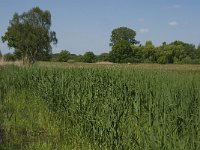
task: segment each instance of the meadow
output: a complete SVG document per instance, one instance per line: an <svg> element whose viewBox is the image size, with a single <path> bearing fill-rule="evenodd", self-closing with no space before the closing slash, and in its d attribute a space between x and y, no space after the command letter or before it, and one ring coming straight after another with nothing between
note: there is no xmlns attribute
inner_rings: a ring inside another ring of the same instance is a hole
<svg viewBox="0 0 200 150"><path fill-rule="evenodd" d="M170 150L174 149L183 150L196 150L200 149L200 65L158 65L146 64L130 65L124 64L120 65L110 64L91 64L39 63L33 66L0 65L0 149L7 150L18 149L65 150L72 149L77 150L81 149L90 150L106 149L119 150L127 150L131 149L138 150Z"/></svg>

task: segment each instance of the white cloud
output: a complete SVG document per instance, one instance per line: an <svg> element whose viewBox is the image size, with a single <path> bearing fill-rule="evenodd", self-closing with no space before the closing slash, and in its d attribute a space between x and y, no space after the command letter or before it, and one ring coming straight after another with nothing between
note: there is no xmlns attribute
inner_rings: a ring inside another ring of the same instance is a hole
<svg viewBox="0 0 200 150"><path fill-rule="evenodd" d="M140 22L144 22L144 19L143 18L139 18L138 21Z"/></svg>
<svg viewBox="0 0 200 150"><path fill-rule="evenodd" d="M176 4L171 7L175 9L180 9L181 7L181 5L177 4Z"/></svg>
<svg viewBox="0 0 200 150"><path fill-rule="evenodd" d="M169 26L177 26L178 24L179 23L175 21L171 21L170 23L169 21Z"/></svg>
<svg viewBox="0 0 200 150"><path fill-rule="evenodd" d="M143 28L138 31L141 33L148 33L149 31L149 29L145 28Z"/></svg>

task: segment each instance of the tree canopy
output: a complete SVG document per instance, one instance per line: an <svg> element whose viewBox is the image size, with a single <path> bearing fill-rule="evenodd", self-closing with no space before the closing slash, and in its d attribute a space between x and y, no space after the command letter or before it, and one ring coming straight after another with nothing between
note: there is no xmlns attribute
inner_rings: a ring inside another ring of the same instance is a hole
<svg viewBox="0 0 200 150"><path fill-rule="evenodd" d="M117 63L121 63L130 61L130 59L133 55L133 51L132 50L131 45L138 43L135 39L136 33L135 31L127 27L120 27L115 29L114 29L111 34L111 37L110 42L111 40L110 46L112 46L112 50L109 55L110 62L111 61Z"/></svg>
<svg viewBox="0 0 200 150"><path fill-rule="evenodd" d="M63 62L67 62L70 58L71 55L69 51L65 50L63 50L59 53L58 57L58 61Z"/></svg>
<svg viewBox="0 0 200 150"><path fill-rule="evenodd" d="M89 51L87 53L86 51L84 55L83 56L83 62L90 63L92 63L96 61L95 58L95 56L93 52Z"/></svg>
<svg viewBox="0 0 200 150"><path fill-rule="evenodd" d="M127 27L120 27L115 29L114 29L111 34L111 37L110 42L111 40L110 46L112 46L122 41L126 41L131 44L135 44L139 42L135 40L136 32L133 30Z"/></svg>
<svg viewBox="0 0 200 150"><path fill-rule="evenodd" d="M129 43L130 42L123 40L125 41L121 41L117 43L114 46L113 44L112 50L109 54L109 59L111 62L118 63L123 63L128 62L131 57L133 56L133 52L131 47Z"/></svg>
<svg viewBox="0 0 200 150"><path fill-rule="evenodd" d="M56 44L57 44L56 32L50 30L51 24L51 16L50 12L46 10L44 11L39 8L39 7L35 7L33 8L27 12L25 12L20 15L17 13L14 14L9 26L8 25L7 31L3 37L2 35L2 40L3 42L7 42L7 44L10 48L14 48L21 57L23 60L23 62L29 63L33 63L36 61L38 54L47 53L51 53L51 43Z"/></svg>

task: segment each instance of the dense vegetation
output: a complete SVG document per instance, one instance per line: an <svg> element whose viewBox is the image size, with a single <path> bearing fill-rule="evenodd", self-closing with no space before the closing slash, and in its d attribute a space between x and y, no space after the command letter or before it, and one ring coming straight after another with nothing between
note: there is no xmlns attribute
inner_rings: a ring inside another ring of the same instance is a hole
<svg viewBox="0 0 200 150"><path fill-rule="evenodd" d="M157 47L153 45L151 41L147 41L145 45L129 45L125 43L127 42L122 42L119 44L114 46L112 51L108 53L103 53L99 55L85 55L89 52L87 52L83 55L79 55L73 54L66 50L62 50L60 53L44 55L39 55L41 56L37 58L37 60L44 61L48 61L67 62L71 63L76 62L96 62L107 61L121 63L149 63L170 64L200 64L200 46L196 47L192 44L181 42L183 41L175 41L171 43L168 44L164 42L163 45ZM11 61L21 59L15 53L13 54L9 53L4 55L5 60L9 60ZM126 49L126 51L123 50Z"/></svg>
<svg viewBox="0 0 200 150"><path fill-rule="evenodd" d="M2 41L7 43L8 47L10 48L14 48L15 50L15 55L25 63L34 63L42 56L48 55L50 54L52 49L51 44L51 43L56 44L57 42L56 34L55 32L50 30L51 24L51 13L48 11L44 11L39 8L40 7L35 7L30 10L21 14L15 13L13 16L12 20L10 20L9 25L6 32L2 37Z"/></svg>
<svg viewBox="0 0 200 150"><path fill-rule="evenodd" d="M200 71L182 71L134 69L128 65L124 67L71 67L63 69L58 67L54 68L50 67L46 68L37 66L29 67L5 66L0 66L0 149L63 149L165 149L200 149L200 102L200 84L199 80L200 76Z"/></svg>
<svg viewBox="0 0 200 150"><path fill-rule="evenodd" d="M50 43L57 44L56 32L50 30L51 24L51 14L48 10L42 11L39 7L35 7L30 10L21 14L15 13L12 19L9 23L10 24L7 29L7 31L3 37L2 35L2 41L7 42L8 48L14 48L14 54L9 53L4 55L4 60L9 61L21 60L25 63L34 63L37 61L50 61L69 62L71 63L76 62L80 62L93 63L99 61L108 61L116 63L158 63L162 64L183 63L189 63L196 64L200 63L200 45L196 49L195 45L187 43L180 41L175 41L168 44L165 41L161 46L155 47L151 41L146 41L146 45L141 45L140 42L135 39L136 35L136 31L127 27L121 27L113 29L111 33L110 40L110 45L113 49L108 53L103 53L99 55L95 56L92 51L88 51L81 55L72 54L66 50L61 50L61 53L52 54L52 47Z"/></svg>

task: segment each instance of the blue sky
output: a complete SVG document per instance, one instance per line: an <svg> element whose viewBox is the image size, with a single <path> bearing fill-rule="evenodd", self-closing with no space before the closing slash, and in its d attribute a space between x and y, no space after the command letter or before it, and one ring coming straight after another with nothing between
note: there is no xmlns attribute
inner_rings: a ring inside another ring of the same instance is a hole
<svg viewBox="0 0 200 150"><path fill-rule="evenodd" d="M0 0L0 37L5 33L10 20L15 12L21 13L27 11L33 7L38 6L42 9L51 11L52 17L52 30L56 31L58 40L57 46L53 46L53 53L59 52L61 50L65 49L70 51L71 53L82 54L87 51L92 51L96 54L110 51L109 43L111 32L114 28L125 26L133 29L137 32L136 39L142 42L142 45L145 41L150 40L156 45L161 45L165 41L168 43L177 40L181 40L185 42L192 43L197 46L200 42L200 21L199 17L200 11L200 0L64 0L60 1L46 0ZM0 42L0 49L3 53L14 52L7 47L7 45Z"/></svg>

